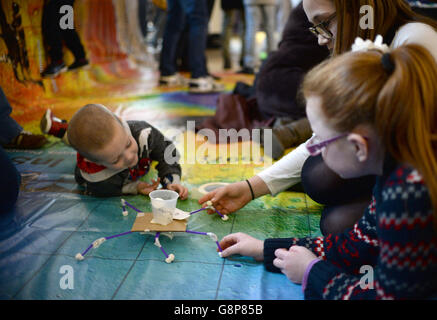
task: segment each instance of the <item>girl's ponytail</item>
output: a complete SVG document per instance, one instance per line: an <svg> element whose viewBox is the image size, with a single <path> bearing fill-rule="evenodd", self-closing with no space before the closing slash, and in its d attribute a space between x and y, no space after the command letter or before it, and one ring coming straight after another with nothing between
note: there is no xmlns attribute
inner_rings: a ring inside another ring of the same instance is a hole
<svg viewBox="0 0 437 320"><path fill-rule="evenodd" d="M380 134L387 149L399 162L403 162L413 165L420 173L424 179L431 197L434 209L434 219L437 227L437 87L437 67L434 57L424 48L417 45L410 45L394 49L389 55L394 67L392 74L381 90L377 100L375 114L375 126Z"/></svg>

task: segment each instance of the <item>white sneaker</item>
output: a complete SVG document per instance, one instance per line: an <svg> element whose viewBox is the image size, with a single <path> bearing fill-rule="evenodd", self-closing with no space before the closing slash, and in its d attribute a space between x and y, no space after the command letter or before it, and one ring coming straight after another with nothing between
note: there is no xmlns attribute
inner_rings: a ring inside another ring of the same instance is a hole
<svg viewBox="0 0 437 320"><path fill-rule="evenodd" d="M223 84L217 83L212 77L208 76L206 77L197 78L193 79L190 79L189 86L189 92L192 93L215 93L219 92L224 91L225 88Z"/></svg>
<svg viewBox="0 0 437 320"><path fill-rule="evenodd" d="M186 86L188 82L188 79L185 78L179 74L173 74L175 75L165 76L161 76L159 80L160 85L168 86L169 87Z"/></svg>

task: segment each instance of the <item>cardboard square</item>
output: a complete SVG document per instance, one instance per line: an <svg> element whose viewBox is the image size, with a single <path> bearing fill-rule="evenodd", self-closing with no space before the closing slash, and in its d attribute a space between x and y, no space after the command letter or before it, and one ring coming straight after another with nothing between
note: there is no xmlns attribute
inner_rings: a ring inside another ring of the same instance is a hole
<svg viewBox="0 0 437 320"><path fill-rule="evenodd" d="M165 226L160 224L150 223L153 218L153 213L144 213L144 216L137 216L135 221L131 230L133 232L143 232L147 230L151 232L185 232L187 228L188 219L182 220L173 220L173 222Z"/></svg>

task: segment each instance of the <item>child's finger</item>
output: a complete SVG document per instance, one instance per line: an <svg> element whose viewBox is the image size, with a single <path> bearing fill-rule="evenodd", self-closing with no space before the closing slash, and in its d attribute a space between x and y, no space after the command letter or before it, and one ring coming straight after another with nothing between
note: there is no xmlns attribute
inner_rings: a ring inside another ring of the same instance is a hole
<svg viewBox="0 0 437 320"><path fill-rule="evenodd" d="M283 260L279 258L275 258L273 261L273 265L282 270L284 267L284 260Z"/></svg>
<svg viewBox="0 0 437 320"><path fill-rule="evenodd" d="M183 188L182 193L182 199L185 200L188 196L188 190L187 188Z"/></svg>
<svg viewBox="0 0 437 320"><path fill-rule="evenodd" d="M275 250L275 256L280 259L284 259L288 253L288 250L284 249L279 249Z"/></svg>

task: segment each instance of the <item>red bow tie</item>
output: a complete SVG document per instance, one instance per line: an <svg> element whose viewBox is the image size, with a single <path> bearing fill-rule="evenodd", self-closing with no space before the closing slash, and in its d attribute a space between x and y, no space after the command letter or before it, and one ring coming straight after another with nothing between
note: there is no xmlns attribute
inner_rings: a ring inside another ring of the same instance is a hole
<svg viewBox="0 0 437 320"><path fill-rule="evenodd" d="M150 165L152 161L148 158L142 158L136 167L132 169L129 168L130 176L130 178L133 180L131 181L135 181L139 178L147 174L150 168Z"/></svg>

